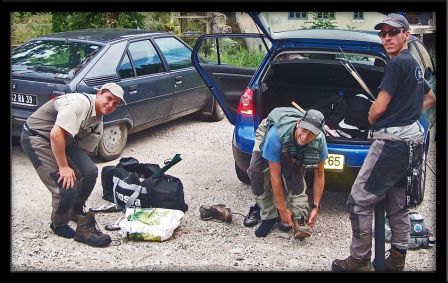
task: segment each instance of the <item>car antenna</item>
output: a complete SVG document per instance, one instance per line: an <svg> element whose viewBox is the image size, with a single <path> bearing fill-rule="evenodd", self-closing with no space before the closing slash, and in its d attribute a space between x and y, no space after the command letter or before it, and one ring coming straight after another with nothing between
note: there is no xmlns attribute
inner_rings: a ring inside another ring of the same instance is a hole
<svg viewBox="0 0 448 283"><path fill-rule="evenodd" d="M344 52L341 47L339 47L340 51L341 51L345 58L343 59L339 59L341 63L346 69L356 80L361 86L370 96L374 101L375 99L375 98L366 84L355 68L348 59L348 58Z"/></svg>

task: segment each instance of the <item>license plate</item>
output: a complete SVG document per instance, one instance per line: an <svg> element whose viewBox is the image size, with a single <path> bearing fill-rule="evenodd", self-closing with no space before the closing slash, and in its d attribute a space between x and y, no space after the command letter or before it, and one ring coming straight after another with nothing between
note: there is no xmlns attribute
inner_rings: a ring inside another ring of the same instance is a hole
<svg viewBox="0 0 448 283"><path fill-rule="evenodd" d="M324 165L324 169L329 170L342 171L344 167L345 156L344 155L334 154L328 154L328 158L326 160Z"/></svg>
<svg viewBox="0 0 448 283"><path fill-rule="evenodd" d="M25 94L21 93L17 93L13 92L12 95L12 100L11 98L12 103L22 105L33 106L37 106L37 99L36 95Z"/></svg>

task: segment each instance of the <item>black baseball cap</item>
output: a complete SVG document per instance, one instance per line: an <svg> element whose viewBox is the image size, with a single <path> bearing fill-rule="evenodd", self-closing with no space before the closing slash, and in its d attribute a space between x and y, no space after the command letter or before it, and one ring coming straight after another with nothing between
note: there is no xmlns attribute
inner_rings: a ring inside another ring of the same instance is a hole
<svg viewBox="0 0 448 283"><path fill-rule="evenodd" d="M382 26L385 24L389 25L395 28L404 28L405 30L409 30L409 24L407 20L403 15L395 13L391 13L387 15L387 17L382 20L383 21L374 26L375 31L376 30L381 30Z"/></svg>
<svg viewBox="0 0 448 283"><path fill-rule="evenodd" d="M316 135L323 131L324 120L324 116L320 111L313 109L309 109L298 123L298 127L306 129L310 131Z"/></svg>

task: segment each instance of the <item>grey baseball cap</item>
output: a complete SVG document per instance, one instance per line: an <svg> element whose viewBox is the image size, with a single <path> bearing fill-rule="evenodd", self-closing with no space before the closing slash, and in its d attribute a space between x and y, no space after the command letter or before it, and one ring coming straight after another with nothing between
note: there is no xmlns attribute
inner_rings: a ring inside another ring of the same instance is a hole
<svg viewBox="0 0 448 283"><path fill-rule="evenodd" d="M123 90L118 84L114 83L106 83L98 90L102 90L106 89L110 91L113 95L119 98L126 104L126 102L124 99L124 92Z"/></svg>
<svg viewBox="0 0 448 283"><path fill-rule="evenodd" d="M323 131L323 126L325 122L324 117L324 116L320 111L313 109L309 109L309 110L305 112L304 116L302 118L298 123L298 127L306 129L310 131L316 135Z"/></svg>
<svg viewBox="0 0 448 283"><path fill-rule="evenodd" d="M405 30L409 30L409 24L407 20L403 15L395 13L391 13L387 15L387 17L382 20L383 21L374 26L375 31L376 30L381 30L382 26L385 24L389 25L395 28L404 28Z"/></svg>

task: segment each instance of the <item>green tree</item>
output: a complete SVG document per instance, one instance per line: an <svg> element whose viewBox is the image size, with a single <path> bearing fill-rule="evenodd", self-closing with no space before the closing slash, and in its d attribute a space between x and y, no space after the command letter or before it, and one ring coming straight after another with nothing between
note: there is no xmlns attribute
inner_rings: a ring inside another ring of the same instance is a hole
<svg viewBox="0 0 448 283"><path fill-rule="evenodd" d="M144 16L137 12L62 12L53 12L51 21L53 32L57 32L91 28L144 28Z"/></svg>
<svg viewBox="0 0 448 283"><path fill-rule="evenodd" d="M334 29L338 27L335 21L332 20L328 18L319 18L316 13L312 13L313 19L312 21L306 21L305 24L311 24L311 26L307 27L303 27L306 29Z"/></svg>

